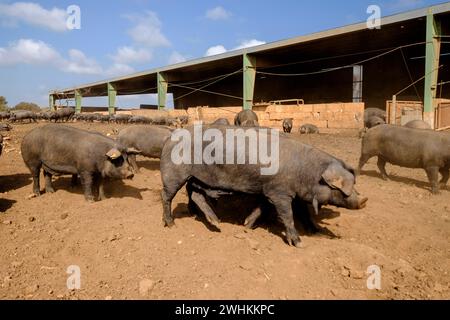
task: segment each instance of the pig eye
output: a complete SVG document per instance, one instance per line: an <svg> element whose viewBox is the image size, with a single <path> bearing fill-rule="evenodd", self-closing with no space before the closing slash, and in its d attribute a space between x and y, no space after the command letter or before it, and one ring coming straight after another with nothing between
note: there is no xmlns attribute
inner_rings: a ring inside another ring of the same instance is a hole
<svg viewBox="0 0 450 320"><path fill-rule="evenodd" d="M110 161L117 167L122 166L124 162L124 160L123 156L121 156L115 159L111 160Z"/></svg>

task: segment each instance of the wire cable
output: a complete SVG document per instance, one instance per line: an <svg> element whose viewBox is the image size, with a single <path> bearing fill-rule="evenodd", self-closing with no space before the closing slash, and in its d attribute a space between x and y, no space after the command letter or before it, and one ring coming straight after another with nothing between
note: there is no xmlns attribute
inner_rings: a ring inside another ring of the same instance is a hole
<svg viewBox="0 0 450 320"><path fill-rule="evenodd" d="M302 76L318 74L331 72L340 70L353 67L355 65L360 65L373 60L377 59L381 57L392 53L403 48L419 45L423 45L429 42L420 42L418 43L410 44L397 47L380 54L367 59L362 60L354 63L338 67L331 68L312 72L302 73L291 74L281 73L275 73L259 71L255 71L260 74L272 76L284 76L288 77L295 76Z"/></svg>
<svg viewBox="0 0 450 320"><path fill-rule="evenodd" d="M182 88L191 89L192 91L174 99L174 101L178 100L194 93L198 91L204 92L221 95L224 96L224 94L221 94L210 91L202 90L205 88L223 80L229 77L238 73L242 72L243 68L240 68L240 69L236 71L223 76L220 78L203 86L199 88L194 88L177 84L172 84L174 83L169 84L169 86L181 87ZM229 97L236 98L243 100L243 98L239 97L228 95Z"/></svg>

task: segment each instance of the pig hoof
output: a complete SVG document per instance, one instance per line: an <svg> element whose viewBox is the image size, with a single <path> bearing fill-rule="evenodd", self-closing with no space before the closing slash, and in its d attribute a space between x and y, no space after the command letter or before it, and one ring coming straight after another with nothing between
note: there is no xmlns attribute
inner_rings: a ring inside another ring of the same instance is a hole
<svg viewBox="0 0 450 320"><path fill-rule="evenodd" d="M301 248L302 246L301 241L299 236L291 238L286 239L288 240L287 241L290 246L294 246L298 248Z"/></svg>
<svg viewBox="0 0 450 320"><path fill-rule="evenodd" d="M51 194L49 193L53 193L56 191L52 188L47 188L46 187L45 192Z"/></svg>
<svg viewBox="0 0 450 320"><path fill-rule="evenodd" d="M169 221L164 220L163 223L164 227L172 228L175 224L173 220L173 219Z"/></svg>
<svg viewBox="0 0 450 320"><path fill-rule="evenodd" d="M92 197L88 198L86 198L86 201L89 203L95 203L95 199Z"/></svg>
<svg viewBox="0 0 450 320"><path fill-rule="evenodd" d="M387 175L382 175L381 177L384 181L388 181L389 179Z"/></svg>

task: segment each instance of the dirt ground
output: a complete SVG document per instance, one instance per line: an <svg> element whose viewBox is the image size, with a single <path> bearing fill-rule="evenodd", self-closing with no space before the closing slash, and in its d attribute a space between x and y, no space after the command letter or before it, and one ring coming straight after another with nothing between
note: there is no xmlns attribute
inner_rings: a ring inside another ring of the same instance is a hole
<svg viewBox="0 0 450 320"><path fill-rule="evenodd" d="M158 160L138 158L142 172L131 181L114 181L105 189L110 199L92 204L85 202L81 187L71 188L70 177L55 178L55 193L31 199L31 178L20 154L20 144L23 137L35 124L18 124L7 135L9 139L0 160L0 299L349 299L450 299L450 186L436 196L431 195L424 171L387 166L392 180L384 182L376 171L376 159L370 160L363 173L357 180L357 190L369 198L368 206L359 212L331 207L324 209L317 222L329 232L321 235L306 234L299 228L304 248L288 247L284 240L281 227L276 221L261 222L255 230L246 231L241 223L245 217L238 209L223 220L221 232L211 231L205 222L188 214L186 193L183 189L174 200L176 227L169 229L162 227L162 208L159 195L161 186ZM299 140L314 145L356 166L361 150L357 130L340 130L313 136L298 136ZM66 283L69 276L66 272L70 265L79 265L81 273L81 290L68 290ZM372 265L381 267L381 290L367 289L367 268ZM122 125L92 124L79 123L70 125L112 134L114 128L121 129Z"/></svg>

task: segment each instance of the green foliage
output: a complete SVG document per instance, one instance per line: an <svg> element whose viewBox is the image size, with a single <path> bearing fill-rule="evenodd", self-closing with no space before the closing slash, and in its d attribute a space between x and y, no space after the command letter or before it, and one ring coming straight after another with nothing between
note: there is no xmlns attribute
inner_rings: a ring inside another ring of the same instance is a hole
<svg viewBox="0 0 450 320"><path fill-rule="evenodd" d="M20 102L20 103L16 105L13 109L14 110L24 110L36 112L40 112L41 110L39 106L34 103L24 102Z"/></svg>
<svg viewBox="0 0 450 320"><path fill-rule="evenodd" d="M0 112L5 111L7 111L8 107L7 105L8 103L5 97L4 96L0 96Z"/></svg>

